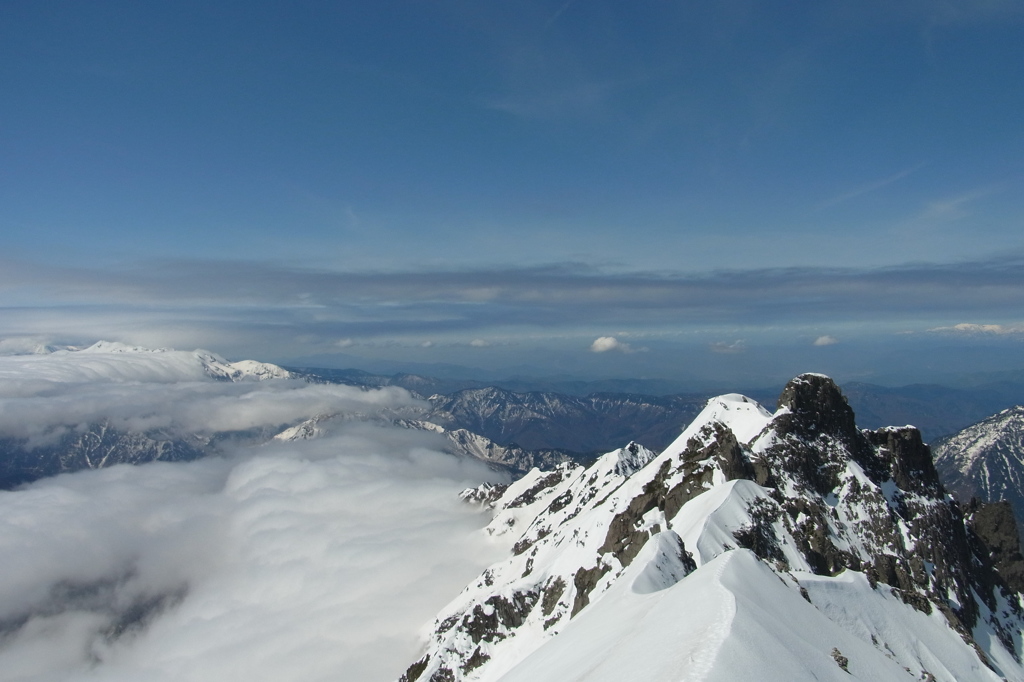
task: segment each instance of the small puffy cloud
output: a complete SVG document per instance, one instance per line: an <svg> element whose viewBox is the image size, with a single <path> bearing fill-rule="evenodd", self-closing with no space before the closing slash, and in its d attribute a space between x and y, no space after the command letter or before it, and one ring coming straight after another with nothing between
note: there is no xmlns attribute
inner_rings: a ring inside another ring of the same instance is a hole
<svg viewBox="0 0 1024 682"><path fill-rule="evenodd" d="M486 347L490 347L491 343L483 339L478 338L471 341L469 345L473 347L481 348Z"/></svg>
<svg viewBox="0 0 1024 682"><path fill-rule="evenodd" d="M746 349L745 341L741 340L737 340L732 342L727 342L721 341L710 344L710 350L715 353L724 354L736 354L744 352Z"/></svg>
<svg viewBox="0 0 1024 682"><path fill-rule="evenodd" d="M346 348L350 347L354 345L354 341L350 338L343 338L336 341L334 345L339 348Z"/></svg>
<svg viewBox="0 0 1024 682"><path fill-rule="evenodd" d="M596 353L602 353L612 351L627 353L634 352L629 344L619 341L616 337L610 336L597 338L590 346L590 351Z"/></svg>
<svg viewBox="0 0 1024 682"><path fill-rule="evenodd" d="M428 340L418 344L423 348L430 348L434 346L434 342L429 340Z"/></svg>
<svg viewBox="0 0 1024 682"><path fill-rule="evenodd" d="M952 326L935 327L928 330L930 332L968 334L989 334L996 335L1017 334L1024 333L1024 327L1019 325L1009 326L997 324L960 323Z"/></svg>
<svg viewBox="0 0 1024 682"><path fill-rule="evenodd" d="M817 338L813 343L814 346L830 346L839 343L839 341L836 337L829 335L822 335Z"/></svg>

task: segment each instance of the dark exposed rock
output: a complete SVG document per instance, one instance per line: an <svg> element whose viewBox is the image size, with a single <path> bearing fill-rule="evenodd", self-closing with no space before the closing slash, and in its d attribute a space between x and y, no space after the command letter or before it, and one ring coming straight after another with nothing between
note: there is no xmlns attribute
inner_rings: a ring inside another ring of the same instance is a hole
<svg viewBox="0 0 1024 682"><path fill-rule="evenodd" d="M430 660L430 655L428 654L423 657L409 666L405 673L399 678L399 682L416 682L427 668Z"/></svg>
<svg viewBox="0 0 1024 682"><path fill-rule="evenodd" d="M512 555L517 556L525 552L533 546L533 539L529 538L522 538L515 543L512 548Z"/></svg>
<svg viewBox="0 0 1024 682"><path fill-rule="evenodd" d="M748 509L753 522L735 531L733 535L739 547L749 549L764 560L774 561L780 564L786 564L785 556L779 545L779 541L772 525L778 518L782 512L778 504L769 499L762 498L755 501Z"/></svg>
<svg viewBox="0 0 1024 682"><path fill-rule="evenodd" d="M626 509L615 516L609 525L605 540L599 551L602 554L611 553L625 566L631 562L650 536L646 529L638 529L639 522L646 513L658 506L659 500L664 500L664 489L656 479L645 486L643 493L632 500Z"/></svg>
<svg viewBox="0 0 1024 682"><path fill-rule="evenodd" d="M589 603L589 596L592 590L596 587L597 583L611 568L606 565L600 565L588 569L582 568L575 574L574 581L574 585L576 589L576 593L570 617L573 617Z"/></svg>
<svg viewBox="0 0 1024 682"><path fill-rule="evenodd" d="M554 610L565 589L566 585L563 579L559 575L548 583L544 590L544 594L542 602L542 613L546 616L550 616Z"/></svg>
<svg viewBox="0 0 1024 682"><path fill-rule="evenodd" d="M1011 506L1008 502L983 503L973 499L969 507L969 527L976 535L983 545L992 565L1011 589L1018 593L1024 593L1024 556L1022 556L1017 525Z"/></svg>
<svg viewBox="0 0 1024 682"><path fill-rule="evenodd" d="M552 501L548 508L548 511L553 513L565 508L572 502L573 496L571 490L567 490Z"/></svg>
<svg viewBox="0 0 1024 682"><path fill-rule="evenodd" d="M430 682L455 682L456 678L454 673L449 667L442 666L431 675Z"/></svg>
<svg viewBox="0 0 1024 682"><path fill-rule="evenodd" d="M463 619L460 627L469 634L475 644L482 641L493 642L504 638L506 631L519 627L538 601L538 594L534 592L515 592L510 600L498 595L492 596L481 605L477 605L472 612Z"/></svg>
<svg viewBox="0 0 1024 682"><path fill-rule="evenodd" d="M512 508L526 506L536 501L538 494L544 490L560 483L563 477L561 471L555 471L541 479L533 486L521 494L512 502L508 506Z"/></svg>
<svg viewBox="0 0 1024 682"><path fill-rule="evenodd" d="M942 490L938 474L933 463L930 449L923 442L919 431L912 427L890 428L873 431L864 431L865 435L871 444L879 448L879 455L888 466L888 472L892 479L902 491L934 496L940 494Z"/></svg>
<svg viewBox="0 0 1024 682"><path fill-rule="evenodd" d="M847 657L843 655L838 648L833 648L831 652L831 656L838 666L845 672L849 673L848 667L849 661Z"/></svg>
<svg viewBox="0 0 1024 682"><path fill-rule="evenodd" d="M461 499L467 502L479 504L485 506L490 506L505 493L509 486L502 484L496 484L484 483L479 486L464 490L460 495Z"/></svg>
<svg viewBox="0 0 1024 682"><path fill-rule="evenodd" d="M490 659L490 656L477 647L472 654L461 667L463 673L468 673L480 667Z"/></svg>
<svg viewBox="0 0 1024 682"><path fill-rule="evenodd" d="M774 487L778 475L786 474L800 485L823 496L838 485L840 472L845 465L844 452L870 469L870 446L856 426L853 412L836 384L829 377L813 374L803 374L790 381L784 389L779 400L780 413L774 418L772 425L779 440L768 449L759 465L758 483Z"/></svg>

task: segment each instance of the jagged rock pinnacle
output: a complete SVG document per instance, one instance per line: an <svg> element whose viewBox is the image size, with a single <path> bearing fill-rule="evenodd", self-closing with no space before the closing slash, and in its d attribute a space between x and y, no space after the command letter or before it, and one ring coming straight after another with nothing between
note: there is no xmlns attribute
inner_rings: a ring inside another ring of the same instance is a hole
<svg viewBox="0 0 1024 682"><path fill-rule="evenodd" d="M843 438L848 442L857 432L854 413L839 388L831 378L820 374L801 374L787 384L780 395L778 407L787 409L792 416L789 420L791 429L795 432L804 432L812 437L818 433L823 433Z"/></svg>

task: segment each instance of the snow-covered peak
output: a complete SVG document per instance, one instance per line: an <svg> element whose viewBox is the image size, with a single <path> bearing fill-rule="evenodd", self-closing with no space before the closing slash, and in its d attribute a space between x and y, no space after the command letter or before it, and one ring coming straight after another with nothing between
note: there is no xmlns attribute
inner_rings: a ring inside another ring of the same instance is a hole
<svg viewBox="0 0 1024 682"><path fill-rule="evenodd" d="M711 398L698 416L686 427L678 438L666 448L665 452L676 454L685 450L690 440L698 436L707 425L716 422L728 428L741 443L747 443L759 434L774 416L758 403L752 399L737 393L731 393Z"/></svg>
<svg viewBox="0 0 1024 682"><path fill-rule="evenodd" d="M168 352L172 349L162 348L158 348L154 349L126 344L121 342L114 342L101 340L85 348L81 349L75 352L94 354L123 353L141 354L142 353L163 353Z"/></svg>
<svg viewBox="0 0 1024 682"><path fill-rule="evenodd" d="M317 415L294 426L288 428L274 436L273 440L286 442L293 441L310 440L320 438L327 434L327 430L320 426L321 422L329 417L326 415Z"/></svg>
<svg viewBox="0 0 1024 682"><path fill-rule="evenodd" d="M250 360L244 360L228 364L239 373L234 378L240 379L241 378L261 380L276 379L285 379L293 377L292 373L276 365L270 363L266 363Z"/></svg>

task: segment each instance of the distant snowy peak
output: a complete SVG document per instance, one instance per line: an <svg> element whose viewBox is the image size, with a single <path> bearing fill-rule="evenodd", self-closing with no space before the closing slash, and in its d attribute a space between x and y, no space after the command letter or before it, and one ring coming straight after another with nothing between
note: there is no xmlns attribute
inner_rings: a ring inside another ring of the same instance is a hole
<svg viewBox="0 0 1024 682"><path fill-rule="evenodd" d="M292 373L274 364L259 362L251 360L244 360L227 364L231 369L229 378L232 380L252 380L287 379L293 377Z"/></svg>
<svg viewBox="0 0 1024 682"><path fill-rule="evenodd" d="M937 461L949 459L956 462L958 467L967 467L997 451L1012 447L1018 454L1017 461L1024 460L1024 451L1021 447L1024 443L1024 406L1015 406L1000 412L939 441L935 447Z"/></svg>
<svg viewBox="0 0 1024 682"><path fill-rule="evenodd" d="M288 428L274 436L272 440L286 442L307 440L311 440L321 438L328 434L328 430L322 426L323 422L331 418L326 415L317 415L294 426Z"/></svg>
<svg viewBox="0 0 1024 682"><path fill-rule="evenodd" d="M69 346L70 351L90 354L93 353L129 353L133 354L160 353L172 352L172 349L164 348L159 348L153 349L139 346L135 346L119 342L113 342L101 340L87 347L78 350L74 350Z"/></svg>
<svg viewBox="0 0 1024 682"><path fill-rule="evenodd" d="M230 362L219 355L202 349L191 351L179 351L168 348L150 348L109 341L101 341L82 349L71 348L56 351L50 355L55 362L62 360L100 368L105 362L108 368L116 369L119 360L126 378L131 378L131 368L138 370L140 380L152 380L151 376L158 372L163 372L178 380L200 378L204 376L218 380L235 381L256 381L292 378L293 374L276 365L250 360ZM147 376L146 369L151 369Z"/></svg>
<svg viewBox="0 0 1024 682"><path fill-rule="evenodd" d="M1010 502L1019 518L1024 518L1024 406L1016 406L1003 411L933 444L935 464L947 486L965 502L974 497L987 501L1005 500Z"/></svg>
<svg viewBox="0 0 1024 682"><path fill-rule="evenodd" d="M149 348L130 345L119 342L99 341L91 346L74 352L85 354L118 354L147 356L156 354L192 356L197 360L205 373L213 379L235 381L279 379L292 378L292 373L276 365L252 360L244 360L231 363L219 355L203 349L197 349L193 351L178 351L168 348Z"/></svg>
<svg viewBox="0 0 1024 682"><path fill-rule="evenodd" d="M994 570L994 553L939 484L928 450L914 428L859 431L844 396L828 377L803 374L786 385L774 416L741 395L714 398L682 436L659 456L634 445L609 453L587 468L565 463L549 471L535 470L507 487L485 486L463 495L491 509L490 536L509 547L509 558L491 566L437 616L424 655L407 669L402 682L525 680L612 680L853 679L1024 680L1020 647L1024 616L1020 598ZM1009 545L1001 554L1003 566L1022 563Z"/></svg>

